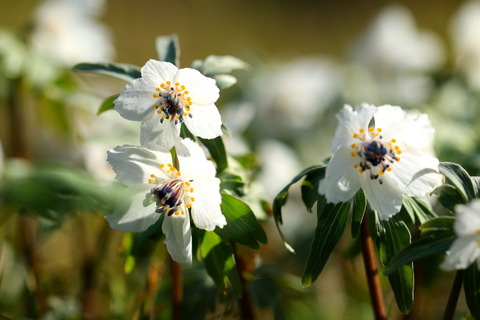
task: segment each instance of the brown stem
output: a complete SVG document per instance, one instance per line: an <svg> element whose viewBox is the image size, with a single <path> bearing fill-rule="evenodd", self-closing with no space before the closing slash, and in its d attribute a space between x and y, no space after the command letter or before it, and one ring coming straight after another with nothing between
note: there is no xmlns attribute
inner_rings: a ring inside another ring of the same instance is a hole
<svg viewBox="0 0 480 320"><path fill-rule="evenodd" d="M181 307L183 296L182 279L182 275L181 264L178 263L170 259L170 268L172 285L171 289L172 311L172 320L181 320Z"/></svg>
<svg viewBox="0 0 480 320"><path fill-rule="evenodd" d="M455 277L449 297L445 311L443 319L445 320L449 320L453 319L455 313L456 307L462 286L463 282L463 272L462 270L458 270Z"/></svg>
<svg viewBox="0 0 480 320"><path fill-rule="evenodd" d="M8 122L9 129L10 155L11 157L28 159L26 132L25 130L26 126L26 121L22 104L20 100L21 92L21 79L12 79L10 83L8 98L7 102L8 108L9 124Z"/></svg>
<svg viewBox="0 0 480 320"><path fill-rule="evenodd" d="M255 315L254 308L251 297L249 293L247 280L245 278L245 273L251 272L252 268L246 259L240 254L239 255L237 244L233 243L235 261L237 270L239 275L240 281L242 288L242 295L239 300L240 307L240 311L242 316L242 320L255 320Z"/></svg>
<svg viewBox="0 0 480 320"><path fill-rule="evenodd" d="M368 220L368 210L366 210L364 216L361 226L361 241L362 253L365 269L372 304L376 320L384 320L387 318L385 308L383 296L378 275L378 270L375 258L373 243L371 236Z"/></svg>

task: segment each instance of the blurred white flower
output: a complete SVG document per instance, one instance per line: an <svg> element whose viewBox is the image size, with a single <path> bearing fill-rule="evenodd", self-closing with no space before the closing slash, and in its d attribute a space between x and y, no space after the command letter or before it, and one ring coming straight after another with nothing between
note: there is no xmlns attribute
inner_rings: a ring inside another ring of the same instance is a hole
<svg viewBox="0 0 480 320"><path fill-rule="evenodd" d="M192 134L207 139L212 139L223 134L221 128L222 123L220 114L215 104L219 96L219 90L214 80L203 75L199 71L188 68L179 69L171 63L151 59L141 68L142 77L131 82L123 89L118 98L114 101L116 110L126 119L136 121L142 121L140 139L142 145L155 150L169 149L175 145L180 138L180 127L183 122Z"/></svg>
<svg viewBox="0 0 480 320"><path fill-rule="evenodd" d="M466 1L459 9L452 19L450 27L450 32L453 44L453 48L455 53L455 59L460 69L464 72L471 83L475 88L480 89L480 1Z"/></svg>
<svg viewBox="0 0 480 320"><path fill-rule="evenodd" d="M411 105L427 100L433 85L430 78L424 74L430 72L442 66L444 59L444 51L439 37L431 32L417 30L411 13L406 8L399 5L387 7L381 11L364 34L360 36L353 48L353 60L364 67L375 76L376 82L371 84L375 95L367 97L376 101L394 101Z"/></svg>
<svg viewBox="0 0 480 320"><path fill-rule="evenodd" d="M448 251L444 261L440 267L445 270L465 269L475 262L475 260L480 271L480 199L476 199L466 205L458 205L455 207L456 215L456 219L454 225L454 229L457 237Z"/></svg>
<svg viewBox="0 0 480 320"><path fill-rule="evenodd" d="M319 118L322 113L337 96L339 91L339 77L336 65L328 59L312 58L301 58L282 65L270 72L266 72L254 81L251 92L258 108L258 116L262 126L264 125L275 131L281 131L284 135L289 131L285 129L309 129Z"/></svg>
<svg viewBox="0 0 480 320"><path fill-rule="evenodd" d="M94 62L110 60L113 57L114 51L111 41L111 35L105 26L96 21L96 16L98 16L103 6L104 1L98 0L47 0L38 7L35 15L34 30L31 36L32 46L42 54L49 57L54 61L69 66L83 61Z"/></svg>
<svg viewBox="0 0 480 320"><path fill-rule="evenodd" d="M372 209L378 212L380 218L386 220L398 212L402 205L403 195L416 196L423 196L428 194L436 187L442 183L442 177L438 172L439 161L433 154L433 142L434 130L426 114L407 113L399 107L387 105L378 107L366 104L362 104L354 110L347 104L337 115L339 123L332 144L331 149L334 153L327 167L325 177L320 183L319 193L325 196L328 202L338 203L350 200L361 187Z"/></svg>
<svg viewBox="0 0 480 320"><path fill-rule="evenodd" d="M146 148L126 145L116 147L108 152L108 160L116 174L116 179L128 186L123 195L119 197L119 203L115 208L113 214L106 217L112 228L129 232L140 232L145 230L156 222L162 213L164 217L162 230L166 237L165 242L168 251L174 260L181 263L192 263L192 244L190 224L190 213L196 227L204 230L211 231L218 227L222 228L227 222L221 211L220 180L215 177L216 171L212 162L207 160L201 147L190 139L186 139L182 141L190 156L178 156L181 172L173 166L171 153L154 151ZM123 199L132 199L126 204Z"/></svg>

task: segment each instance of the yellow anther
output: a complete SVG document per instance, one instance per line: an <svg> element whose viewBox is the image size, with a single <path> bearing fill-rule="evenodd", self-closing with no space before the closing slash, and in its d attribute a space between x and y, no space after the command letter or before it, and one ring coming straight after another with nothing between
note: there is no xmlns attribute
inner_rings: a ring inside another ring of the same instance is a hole
<svg viewBox="0 0 480 320"><path fill-rule="evenodd" d="M185 185L188 186L190 185L190 182L186 181L188 182L185 182Z"/></svg>
<svg viewBox="0 0 480 320"><path fill-rule="evenodd" d="M354 164L354 166L353 166L355 169L359 167L359 165L358 164Z"/></svg>
<svg viewBox="0 0 480 320"><path fill-rule="evenodd" d="M153 184L153 179L148 179L148 184Z"/></svg>
<svg viewBox="0 0 480 320"><path fill-rule="evenodd" d="M155 175L154 174L150 174L151 179L152 178L155 178Z"/></svg>
<svg viewBox="0 0 480 320"><path fill-rule="evenodd" d="M396 159L397 162L401 160L400 159L398 156Z"/></svg>
<svg viewBox="0 0 480 320"><path fill-rule="evenodd" d="M175 215L179 215L180 213L177 211L174 212Z"/></svg>
<svg viewBox="0 0 480 320"><path fill-rule="evenodd" d="M392 144L393 143L396 143L396 139L391 139Z"/></svg>
<svg viewBox="0 0 480 320"><path fill-rule="evenodd" d="M190 197L191 201L191 202L195 202L195 198L194 197Z"/></svg>
<svg viewBox="0 0 480 320"><path fill-rule="evenodd" d="M382 129L381 128L377 128L378 133L379 132L382 132Z"/></svg>
<svg viewBox="0 0 480 320"><path fill-rule="evenodd" d="M170 168L173 168L173 165L169 163L166 165Z"/></svg>
<svg viewBox="0 0 480 320"><path fill-rule="evenodd" d="M189 91L184 91L184 95L190 94L189 93ZM186 89L185 88L183 85L182 88L183 86L182 90Z"/></svg>
<svg viewBox="0 0 480 320"><path fill-rule="evenodd" d="M159 167L163 169L165 166L165 164L160 164L160 166Z"/></svg>
<svg viewBox="0 0 480 320"><path fill-rule="evenodd" d="M180 213L183 215L185 215L185 212L183 211Z"/></svg>
<svg viewBox="0 0 480 320"><path fill-rule="evenodd" d="M154 93L153 96L153 98L159 98L159 95L158 95Z"/></svg>
<svg viewBox="0 0 480 320"><path fill-rule="evenodd" d="M399 146L395 146L394 148L395 150L399 150Z"/></svg>
<svg viewBox="0 0 480 320"><path fill-rule="evenodd" d="M161 114L163 111L161 109L157 109L156 112L157 114ZM165 117L165 116L164 115L164 117Z"/></svg>
<svg viewBox="0 0 480 320"><path fill-rule="evenodd" d="M187 103L190 107L192 104L193 103L189 100L188 99Z"/></svg>
<svg viewBox="0 0 480 320"><path fill-rule="evenodd" d="M364 133L366 131L364 129L360 129L359 131L360 133Z"/></svg>
<svg viewBox="0 0 480 320"><path fill-rule="evenodd" d="M160 91L160 88L156 87L158 88L155 88L156 91Z"/></svg>
<svg viewBox="0 0 480 320"><path fill-rule="evenodd" d="M185 117L189 114L186 112L184 112L183 115Z"/></svg>
<svg viewBox="0 0 480 320"><path fill-rule="evenodd" d="M171 82L170 81L166 81L166 85L170 86L171 84Z"/></svg>
<svg viewBox="0 0 480 320"><path fill-rule="evenodd" d="M369 131L372 132L374 131L374 128L369 128Z"/></svg>
<svg viewBox="0 0 480 320"><path fill-rule="evenodd" d="M380 171L379 174L380 175L384 175L384 171Z"/></svg>
<svg viewBox="0 0 480 320"><path fill-rule="evenodd" d="M186 206L187 208L191 208L193 206L191 204L187 204Z"/></svg>
<svg viewBox="0 0 480 320"><path fill-rule="evenodd" d="M363 169L360 168L358 171L360 172L358 173L363 173Z"/></svg>
<svg viewBox="0 0 480 320"><path fill-rule="evenodd" d="M358 134L356 133L351 136L354 138L358 138Z"/></svg>
<svg viewBox="0 0 480 320"><path fill-rule="evenodd" d="M392 170L391 166L390 168L389 166L387 169L388 172L391 172Z"/></svg>
<svg viewBox="0 0 480 320"><path fill-rule="evenodd" d="M403 153L402 152L401 150L397 150L396 153L397 154L399 155Z"/></svg>
<svg viewBox="0 0 480 320"><path fill-rule="evenodd" d="M175 85L176 86L178 87L180 84L179 82L176 82Z"/></svg>
<svg viewBox="0 0 480 320"><path fill-rule="evenodd" d="M353 158L354 157L358 154L357 153L352 151L350 154Z"/></svg>
<svg viewBox="0 0 480 320"><path fill-rule="evenodd" d="M351 144L351 148L356 148L358 146L355 144Z"/></svg>

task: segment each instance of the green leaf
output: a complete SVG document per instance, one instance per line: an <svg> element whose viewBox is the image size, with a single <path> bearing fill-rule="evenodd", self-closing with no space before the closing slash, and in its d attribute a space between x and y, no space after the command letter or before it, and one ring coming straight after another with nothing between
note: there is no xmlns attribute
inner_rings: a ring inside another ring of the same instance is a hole
<svg viewBox="0 0 480 320"><path fill-rule="evenodd" d="M216 228L214 232L222 237L222 239L240 243L254 249L259 249L259 242L266 244L267 242L267 236L249 206L241 200L231 195L222 192L222 200L221 209L227 221L227 225L222 228Z"/></svg>
<svg viewBox="0 0 480 320"><path fill-rule="evenodd" d="M331 204L320 203L321 201L324 202L327 200L321 199L318 204L317 209L317 224L314 237L308 258L306 267L302 279L302 284L305 286L309 286L315 281L322 271L331 253L337 244L343 233L345 228L351 206L351 202Z"/></svg>
<svg viewBox="0 0 480 320"><path fill-rule="evenodd" d="M237 81L236 77L233 76L228 74L219 74L211 77L216 81L216 83L217 87L221 90L227 89L227 88L231 87L237 83Z"/></svg>
<svg viewBox="0 0 480 320"><path fill-rule="evenodd" d="M220 290L230 289L235 296L240 297L242 294L242 288L236 265L232 246L222 241L222 240L218 235L213 232L205 232L200 248L201 256L204 262L205 268L207 272Z"/></svg>
<svg viewBox="0 0 480 320"><path fill-rule="evenodd" d="M476 176L472 176L474 177L471 177L475 192L476 197L480 197L480 177Z"/></svg>
<svg viewBox="0 0 480 320"><path fill-rule="evenodd" d="M318 187L321 179L323 179L325 175L325 167L321 167L312 171L307 174L302 182L301 187L301 191L302 199L308 211L311 212L314 205L317 202L320 195L318 192Z"/></svg>
<svg viewBox="0 0 480 320"><path fill-rule="evenodd" d="M408 212L413 224L417 219L421 224L433 218L438 217L430 208L429 204L420 198L411 197L407 196L404 196L403 201L403 208Z"/></svg>
<svg viewBox="0 0 480 320"><path fill-rule="evenodd" d="M74 66L73 69L74 71L87 72L102 74L109 76L129 82L133 80L141 77L141 72L139 67L132 65L128 64L112 63L81 63Z"/></svg>
<svg viewBox="0 0 480 320"><path fill-rule="evenodd" d="M478 269L477 263L474 263L463 272L464 282L463 280L465 296L468 307L472 315L476 319L480 319L480 272Z"/></svg>
<svg viewBox="0 0 480 320"><path fill-rule="evenodd" d="M456 238L456 235L453 229L453 217L439 217L431 220L419 227L422 232L420 238L416 239L408 246L403 249L391 260L388 269L384 270L384 274L388 275L392 273L402 266L411 262L427 256L443 253L448 250L453 242Z"/></svg>
<svg viewBox="0 0 480 320"><path fill-rule="evenodd" d="M99 115L104 112L112 109L115 107L114 100L120 95L116 94L118 95L113 95L105 99L102 103L100 107L97 112L97 115Z"/></svg>
<svg viewBox="0 0 480 320"><path fill-rule="evenodd" d="M228 167L228 163L227 156L223 140L221 136L212 139L208 139L198 138L201 142L208 150L210 154L215 162L217 166L217 173L219 173L223 170Z"/></svg>
<svg viewBox="0 0 480 320"><path fill-rule="evenodd" d="M461 194L466 203L474 198L476 193L473 184L473 182L466 170L458 164L449 162L442 162L439 167L440 171L446 178L452 182L452 183L457 189Z"/></svg>
<svg viewBox="0 0 480 320"><path fill-rule="evenodd" d="M428 221L420 226L419 229L421 231L421 235L424 236L432 233L439 234L444 232L448 233L452 233L454 229L454 227L455 217L449 216L444 216Z"/></svg>
<svg viewBox="0 0 480 320"><path fill-rule="evenodd" d="M452 212L454 212L454 209L457 204L462 204L466 203L466 202L462 194L458 191L459 190L451 185L444 184L434 190L433 192L437 197L442 206Z"/></svg>
<svg viewBox="0 0 480 320"><path fill-rule="evenodd" d="M283 241L285 246L290 252L294 252L293 248L287 242L283 233L280 228L280 225L283 224L282 213L282 207L286 204L288 197L288 192L290 187L301 179L308 174L321 168L326 168L325 164L321 164L313 166L307 168L294 177L290 183L285 186L273 200L273 214L277 229Z"/></svg>
<svg viewBox="0 0 480 320"><path fill-rule="evenodd" d="M202 70L201 70L204 75L209 76L220 74L230 73L234 70L244 69L248 69L249 65L243 61L233 56L227 55L223 56L211 55L205 59L202 66Z"/></svg>
<svg viewBox="0 0 480 320"><path fill-rule="evenodd" d="M351 233L353 238L357 238L360 232L361 225L365 212L367 204L366 198L364 193L362 189L360 189L357 193L353 199L352 210L352 220Z"/></svg>
<svg viewBox="0 0 480 320"><path fill-rule="evenodd" d="M156 39L156 49L159 60L169 62L179 67L180 50L179 41L177 34L173 34L168 36L158 36Z"/></svg>
<svg viewBox="0 0 480 320"><path fill-rule="evenodd" d="M384 266L388 265L394 256L403 248L410 244L411 240L411 236L408 228L406 224L394 216L388 220L382 222L386 231L380 237L380 260ZM410 312L413 305L414 293L414 284L413 263L411 262L398 268L396 271L389 274L388 278L395 296L398 308L403 313L407 314Z"/></svg>

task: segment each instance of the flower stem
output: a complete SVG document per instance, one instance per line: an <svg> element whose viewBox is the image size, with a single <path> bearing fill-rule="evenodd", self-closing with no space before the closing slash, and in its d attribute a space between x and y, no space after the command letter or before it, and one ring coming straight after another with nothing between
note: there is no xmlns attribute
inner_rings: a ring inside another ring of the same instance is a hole
<svg viewBox="0 0 480 320"><path fill-rule="evenodd" d="M170 259L170 268L172 285L171 286L171 291L172 313L172 320L181 320L181 307L183 296L182 279L182 275L181 264L178 263Z"/></svg>
<svg viewBox="0 0 480 320"><path fill-rule="evenodd" d="M250 272L251 268L248 261L239 253L238 246L236 243L233 243L234 254L237 270L240 278L240 282L242 287L242 295L239 300L240 307L240 311L242 316L241 319L246 320L255 320L255 315L254 308L251 297L249 293L247 279L245 279L245 273Z"/></svg>
<svg viewBox="0 0 480 320"><path fill-rule="evenodd" d="M373 243L371 236L368 218L368 210L366 210L364 216L361 226L361 233L360 231L362 253L365 269L372 305L376 320L384 320L387 318L385 308L383 296L378 275L378 270L375 259Z"/></svg>
<svg viewBox="0 0 480 320"><path fill-rule="evenodd" d="M463 282L463 272L462 270L458 270L455 277L454 282L452 286L446 308L445 310L443 319L445 320L449 320L453 319L455 312L456 307L462 286Z"/></svg>

